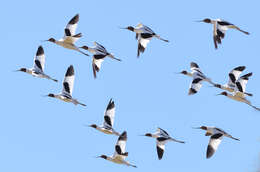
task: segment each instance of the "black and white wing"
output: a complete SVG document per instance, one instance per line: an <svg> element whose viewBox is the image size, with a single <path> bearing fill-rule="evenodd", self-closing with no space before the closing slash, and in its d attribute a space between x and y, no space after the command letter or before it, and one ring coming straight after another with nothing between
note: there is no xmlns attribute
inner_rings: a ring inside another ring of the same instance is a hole
<svg viewBox="0 0 260 172"><path fill-rule="evenodd" d="M106 51L105 47L100 44L96 42L94 42L95 48L98 52L99 50L99 53L107 54L107 49Z"/></svg>
<svg viewBox="0 0 260 172"><path fill-rule="evenodd" d="M96 73L100 71L101 65L104 60L104 57L107 55L101 54L94 54L93 57L92 62L92 66L94 78L96 78Z"/></svg>
<svg viewBox="0 0 260 172"><path fill-rule="evenodd" d="M237 80L235 84L236 84L235 91L236 91L236 95L237 94L243 93L241 94L244 95L246 89L246 85L248 82L250 76L251 78L252 74L253 73L250 73L246 74L242 76Z"/></svg>
<svg viewBox="0 0 260 172"><path fill-rule="evenodd" d="M74 84L74 80L75 76L74 73L74 69L72 65L71 64L68 68L66 73L65 76L63 83L63 87L62 94L73 96L72 95Z"/></svg>
<svg viewBox="0 0 260 172"><path fill-rule="evenodd" d="M162 158L164 153L166 141L167 139L164 137L158 137L156 140L156 146L158 158L160 161Z"/></svg>
<svg viewBox="0 0 260 172"><path fill-rule="evenodd" d="M197 63L193 62L191 62L190 65L190 70L193 72L191 73L198 72L202 73L200 67L199 69L199 65Z"/></svg>
<svg viewBox="0 0 260 172"><path fill-rule="evenodd" d="M169 137L169 135L166 131L161 128L158 127L157 132L161 135L165 137Z"/></svg>
<svg viewBox="0 0 260 172"><path fill-rule="evenodd" d="M35 57L34 59L34 63L33 68L34 70L42 73L44 72L45 60L45 56L44 51L42 46L39 46Z"/></svg>
<svg viewBox="0 0 260 172"><path fill-rule="evenodd" d="M223 134L221 133L217 133L213 135L212 135L209 142L207 149L207 153L206 157L208 158L212 157L215 152L218 148L218 147L222 140L223 136Z"/></svg>
<svg viewBox="0 0 260 172"><path fill-rule="evenodd" d="M197 93L200 89L202 87L202 83L203 79L199 77L195 77L190 85L190 86L189 90L188 95L192 95Z"/></svg>
<svg viewBox="0 0 260 172"><path fill-rule="evenodd" d="M104 117L104 121L103 125L106 126L111 127L109 128L113 128L113 127L115 112L115 105L113 100L111 98L107 106Z"/></svg>
<svg viewBox="0 0 260 172"><path fill-rule="evenodd" d="M115 152L113 156L114 158L118 158L122 160L123 160L128 156L128 152L125 152L126 146L127 137L127 133L125 130L119 137L115 147Z"/></svg>
<svg viewBox="0 0 260 172"><path fill-rule="evenodd" d="M77 34L74 33L76 33L76 29L78 24L79 18L79 14L76 14L69 22L66 27L65 30L64 41L68 43L72 43L72 44L74 43L82 36L81 33Z"/></svg>
<svg viewBox="0 0 260 172"><path fill-rule="evenodd" d="M235 84L238 79L240 75L245 69L247 67L243 66L239 66L235 68L231 71L230 70L229 77L228 86L232 88L236 87L235 86Z"/></svg>
<svg viewBox="0 0 260 172"><path fill-rule="evenodd" d="M147 46L147 45L151 40L152 39L152 35L148 33L140 33L142 34L138 34L138 44L137 57L141 56L140 55L141 52L142 54L145 50Z"/></svg>

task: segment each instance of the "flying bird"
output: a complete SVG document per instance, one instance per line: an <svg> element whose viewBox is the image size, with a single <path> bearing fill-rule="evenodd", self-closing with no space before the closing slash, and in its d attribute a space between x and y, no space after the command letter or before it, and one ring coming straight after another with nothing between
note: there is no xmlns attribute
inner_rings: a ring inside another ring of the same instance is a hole
<svg viewBox="0 0 260 172"><path fill-rule="evenodd" d="M244 75L240 78L239 77L243 71L244 71L246 67L244 66L239 66L233 69L229 72L229 80L227 84L223 85L218 84L214 84L215 87L219 88L232 93L233 92L235 91L236 86L236 82L239 81L239 83L244 80L242 79L241 78L244 78L252 76L252 73L247 73L249 74ZM250 93L247 93L245 92L243 93L249 96L254 96Z"/></svg>
<svg viewBox="0 0 260 172"><path fill-rule="evenodd" d="M56 82L58 82L58 80L54 79L53 78L49 76L44 73L45 61L45 57L44 50L42 46L39 46L37 52L36 51L36 56L34 58L34 62L33 67L29 69L25 68L21 68L18 70L15 71L19 71L27 73L35 77L44 78L52 80Z"/></svg>
<svg viewBox="0 0 260 172"><path fill-rule="evenodd" d="M139 54L144 52L146 47L147 47L147 44L151 41L153 37L157 38L165 42L170 42L167 40L162 38L157 34L150 28L149 27L144 25L141 23L139 23L136 27L130 26L123 28L120 29L126 29L136 33L136 39L138 40L138 44L137 57L138 57L141 55Z"/></svg>
<svg viewBox="0 0 260 172"><path fill-rule="evenodd" d="M234 138L234 137L227 133L223 130L219 128L213 127L201 126L193 129L199 129L206 130L206 132L205 136L211 136L210 139L207 149L206 159L207 158L209 158L213 156L213 155L216 151L224 136L228 137L235 140L240 141L238 138Z"/></svg>
<svg viewBox="0 0 260 172"><path fill-rule="evenodd" d="M60 99L61 100L65 102L73 103L75 105L79 104L83 106L87 106L85 104L81 103L77 100L72 97L72 95L74 84L74 77L75 79L74 69L72 65L70 65L67 70L63 83L63 89L61 93L56 95L52 93L48 94L47 96L54 98Z"/></svg>
<svg viewBox="0 0 260 172"><path fill-rule="evenodd" d="M215 20L207 18L203 19L205 20L200 20L197 22L201 22L213 24L213 37L215 48L216 49L218 48L218 44L220 44L222 43L221 39L223 39L225 35L225 32L229 29L235 29L245 34L249 35L249 32L244 31L240 29L240 28L235 25L223 20L219 19L215 19Z"/></svg>
<svg viewBox="0 0 260 172"><path fill-rule="evenodd" d="M249 73L245 75L240 77L236 82L235 89L233 93L232 94L225 92L227 91L222 92L219 94L216 95L223 95L227 97L236 101L242 102L250 106L259 111L260 111L260 108L257 107L253 105L252 104L247 98L246 100L246 96L249 94L245 92L247 82L248 82L250 76L252 76L252 73Z"/></svg>
<svg viewBox="0 0 260 172"><path fill-rule="evenodd" d="M175 139L171 137L170 136L166 131L160 128L159 127L155 133L147 133L143 136L151 137L156 139L156 144L158 159L161 160L163 156L165 148L165 144L170 141L172 141L180 143L185 143L184 141L180 141Z"/></svg>
<svg viewBox="0 0 260 172"><path fill-rule="evenodd" d="M99 156L98 157L98 158L102 158L106 160L110 161L114 163L128 165L126 166L131 166L137 168L137 166L129 163L129 162L124 159L128 156L128 152L125 152L126 143L127 139L127 133L125 130L119 137L115 147L115 150L114 155L110 156L103 155Z"/></svg>
<svg viewBox="0 0 260 172"><path fill-rule="evenodd" d="M79 52L87 56L89 56L89 55L83 52L75 45L76 41L78 41L82 36L82 34L81 33L75 34L79 19L79 14L76 14L69 22L66 26L65 30L64 31L65 33L64 37L59 40L55 40L54 38L49 38L49 39L45 41L48 41L54 43L63 47L67 49L74 50Z"/></svg>
<svg viewBox="0 0 260 172"><path fill-rule="evenodd" d="M114 120L115 112L115 105L113 100L111 98L107 106L104 117L104 121L102 126L98 126L95 124L90 125L90 127L97 129L97 130L102 132L106 134L113 134L119 136L120 134L113 129Z"/></svg>
<svg viewBox="0 0 260 172"><path fill-rule="evenodd" d="M109 57L116 60L121 61L121 59L115 58L113 54L109 53L105 48L105 47L100 44L96 42L94 42L94 47L83 46L79 48L81 48L87 50L93 54L92 66L94 78L96 78L96 72L99 72L101 67L101 65L104 60L104 58L108 56Z"/></svg>
<svg viewBox="0 0 260 172"><path fill-rule="evenodd" d="M192 82L191 82L188 95L192 95L197 93L200 89L202 86L202 82L204 81L208 82L213 85L216 84L212 82L210 78L209 78L205 75L204 75L199 67L195 62L191 62L190 65L191 72L189 72L185 70L179 73L193 78Z"/></svg>

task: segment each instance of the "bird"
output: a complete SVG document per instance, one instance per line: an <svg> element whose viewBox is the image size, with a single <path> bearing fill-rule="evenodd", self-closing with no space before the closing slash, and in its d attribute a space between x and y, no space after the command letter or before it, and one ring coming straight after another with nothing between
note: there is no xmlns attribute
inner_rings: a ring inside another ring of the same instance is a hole
<svg viewBox="0 0 260 172"><path fill-rule="evenodd" d="M89 55L80 50L79 47L76 46L75 43L77 41L82 37L82 35L81 33L75 34L79 19L79 14L76 14L69 22L66 26L65 31L64 29L65 34L64 37L59 40L55 40L54 38L49 38L48 40L44 40L46 41L54 43L63 47L67 49L74 50L79 52L87 56L89 56Z"/></svg>
<svg viewBox="0 0 260 172"><path fill-rule="evenodd" d="M252 104L248 99L246 99L247 94L245 94L246 85L250 76L253 74L251 73L249 73L245 75L240 77L236 82L235 89L233 93L232 94L225 92L227 91L222 92L219 94L216 95L223 95L233 100L237 101L242 102L250 106L259 111L260 111L260 108L257 107L253 105Z"/></svg>
<svg viewBox="0 0 260 172"><path fill-rule="evenodd" d="M72 95L74 84L74 77L75 79L74 69L72 65L70 65L67 70L65 76L63 83L63 89L61 93L56 95L52 93L50 93L46 96L59 99L65 102L69 102L74 104L75 105L79 104L83 106L87 106L85 104L81 103L77 100L72 97Z"/></svg>
<svg viewBox="0 0 260 172"><path fill-rule="evenodd" d="M229 29L235 29L245 34L249 35L249 32L242 30L237 26L226 21L221 19L212 19L206 18L197 22L201 22L213 24L213 37L215 48L216 49L218 48L218 44L221 44L221 39L223 39L225 35L225 32Z"/></svg>
<svg viewBox="0 0 260 172"><path fill-rule="evenodd" d="M96 76L96 72L99 72L101 67L101 65L104 60L104 58L108 56L109 57L118 61L121 61L121 59L115 58L113 54L109 53L105 48L105 47L100 44L96 42L94 42L94 47L83 46L79 48L81 48L85 50L87 50L93 54L92 65L93 72L94 78L98 77Z"/></svg>
<svg viewBox="0 0 260 172"><path fill-rule="evenodd" d="M185 143L184 141L180 141L175 139L171 137L170 136L166 131L160 128L157 128L156 132L154 133L147 133L144 135L143 136L151 137L156 139L156 144L158 159L161 160L163 156L165 147L165 145L168 141L172 141L180 143Z"/></svg>
<svg viewBox="0 0 260 172"><path fill-rule="evenodd" d="M169 40L164 39L159 36L161 35L156 34L152 29L147 26L142 24L143 23L139 23L136 27L130 26L122 28L120 29L126 29L136 33L136 39L138 40L138 44L137 57L141 56L140 55L140 53L144 53L145 49L146 49L147 45L152 39L154 37L161 40L165 42L169 42Z"/></svg>
<svg viewBox="0 0 260 172"><path fill-rule="evenodd" d="M111 156L103 155L96 157L98 158L102 158L109 161L114 162L112 163L122 164L136 168L137 168L137 166L129 163L129 162L124 159L128 156L128 152L125 152L126 143L127 139L127 133L125 130L119 137L115 146L115 151L113 155Z"/></svg>
<svg viewBox="0 0 260 172"><path fill-rule="evenodd" d="M29 69L25 68L21 68L18 70L15 71L19 71L27 73L35 77L44 78L52 80L56 82L58 82L58 80L54 79L46 74L44 73L45 61L45 57L44 50L42 46L39 46L37 50L36 55L34 58L34 62L33 67Z"/></svg>
<svg viewBox="0 0 260 172"><path fill-rule="evenodd" d="M104 121L102 126L98 126L95 124L90 125L90 127L97 129L97 130L102 132L106 134L113 134L119 136L121 135L113 129L114 120L115 112L115 104L113 100L111 99L113 98L111 98L107 106L104 117Z"/></svg>
<svg viewBox="0 0 260 172"><path fill-rule="evenodd" d="M218 84L214 84L214 87L216 87L232 93L233 92L235 91L236 85L236 81L242 81L239 77L243 71L244 71L246 67L244 66L239 66L237 67L236 67L229 72L229 79L228 83L224 85ZM248 73L248 74L242 76L241 78L249 77L252 76L252 73ZM244 92L244 94L245 94L249 96L253 96L253 94Z"/></svg>
<svg viewBox="0 0 260 172"><path fill-rule="evenodd" d="M206 132L205 136L211 136L209 142L207 149L206 157L207 159L211 158L218 148L218 147L222 140L224 136L235 140L240 141L240 139L234 137L227 133L223 130L219 128L215 127L202 126L200 127L196 127L193 129L199 129L206 130Z"/></svg>
<svg viewBox="0 0 260 172"><path fill-rule="evenodd" d="M193 78L192 83L191 82L189 90L188 95L193 95L197 93L200 89L202 86L202 82L204 81L208 82L213 85L216 84L212 82L210 78L206 77L207 76L203 74L197 63L193 62L191 62L190 65L191 72L189 72L185 70L184 70L179 73Z"/></svg>

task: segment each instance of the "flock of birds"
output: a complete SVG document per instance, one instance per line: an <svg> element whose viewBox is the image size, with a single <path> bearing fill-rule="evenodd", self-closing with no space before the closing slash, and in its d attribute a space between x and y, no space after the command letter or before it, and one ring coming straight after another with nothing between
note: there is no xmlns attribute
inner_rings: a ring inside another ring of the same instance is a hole
<svg viewBox="0 0 260 172"><path fill-rule="evenodd" d="M191 72L185 70L179 73L193 78L191 83L188 94L193 95L197 93L202 86L202 82L208 82L214 87L224 90L226 90L217 95L223 95L231 99L245 103L259 111L259 108L251 104L251 102L245 97L254 95L245 91L247 82L252 75L252 73L248 73L242 76L240 76L246 67L244 66L239 66L231 70L228 75L229 79L228 83L224 85L214 83L211 79L206 76L195 62L191 62L190 66ZM120 62L121 60L115 57L113 54L108 52L105 47L94 41L94 47L83 46L79 47L74 44L82 37L81 33L75 34L79 19L79 15L77 13L69 22L64 30L65 34L62 39L58 40L51 38L45 41L54 43L67 49L75 50L87 56L90 56L82 50L86 50L93 54L92 62L92 66L94 78L96 78L97 74L100 70L102 62L104 61L105 57L109 57ZM137 167L124 159L129 155L126 151L127 132L125 131L120 134L119 132L115 131L113 127L115 114L115 103L111 98L105 112L103 125L97 126L99 125L93 124L88 126L91 127L101 132L118 136L114 154L111 156L102 155L97 157L105 159L112 162L129 166ZM170 42L167 40L162 38L151 29L143 24L139 24L135 27L130 26L122 28L134 32L138 41L137 57L139 57L140 53L144 53L145 49L152 38L156 38L165 42ZM78 105L87 106L71 96L72 95L75 75L73 66L71 64L67 69L63 83L63 88L60 94L49 93L47 96ZM202 126L194 129L201 129L206 131L206 136L211 136L207 149L206 157L209 158L215 153L224 136L237 140L240 140L233 137L220 128L214 127ZM225 35L225 32L229 29L235 29L249 35L249 33L230 23L219 19L213 20L207 18L198 22L203 22L213 24L213 37L215 48L217 49ZM53 81L57 82L59 81L44 73L45 57L43 46L39 46L35 57L33 67L29 69L25 68L20 68L18 71L24 72L36 77L49 79ZM164 152L166 143L170 141L181 143L185 143L184 141L180 141L173 138L164 130L160 128L158 128L155 133L147 133L142 136L155 138L158 157L159 160L162 159Z"/></svg>

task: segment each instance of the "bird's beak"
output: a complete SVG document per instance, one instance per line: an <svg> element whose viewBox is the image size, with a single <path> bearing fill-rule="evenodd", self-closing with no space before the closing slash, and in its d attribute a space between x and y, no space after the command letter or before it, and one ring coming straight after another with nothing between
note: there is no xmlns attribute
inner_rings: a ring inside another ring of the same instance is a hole
<svg viewBox="0 0 260 172"><path fill-rule="evenodd" d="M127 29L127 27L119 27L119 29Z"/></svg>
<svg viewBox="0 0 260 172"><path fill-rule="evenodd" d="M203 22L203 20L197 20L194 22Z"/></svg>
<svg viewBox="0 0 260 172"><path fill-rule="evenodd" d="M41 40L41 42L45 42L50 40Z"/></svg>
<svg viewBox="0 0 260 172"><path fill-rule="evenodd" d="M83 126L87 127L91 127L91 125L89 125L83 124Z"/></svg>
<svg viewBox="0 0 260 172"><path fill-rule="evenodd" d="M202 129L199 127L191 127L194 129Z"/></svg>
<svg viewBox="0 0 260 172"><path fill-rule="evenodd" d="M40 95L43 97L48 97L48 95Z"/></svg>
<svg viewBox="0 0 260 172"><path fill-rule="evenodd" d="M18 70L14 70L13 72L16 72L20 71L19 68Z"/></svg>
<svg viewBox="0 0 260 172"><path fill-rule="evenodd" d="M181 72L174 72L174 74L181 74Z"/></svg>
<svg viewBox="0 0 260 172"><path fill-rule="evenodd" d="M140 136L146 136L144 135L137 135Z"/></svg>
<svg viewBox="0 0 260 172"><path fill-rule="evenodd" d="M223 94L217 94L214 96L218 96Z"/></svg>

